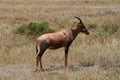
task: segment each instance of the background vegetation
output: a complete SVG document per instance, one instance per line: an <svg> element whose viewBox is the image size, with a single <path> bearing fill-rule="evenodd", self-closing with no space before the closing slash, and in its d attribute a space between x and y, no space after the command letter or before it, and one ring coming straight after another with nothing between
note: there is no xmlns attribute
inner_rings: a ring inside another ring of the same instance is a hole
<svg viewBox="0 0 120 80"><path fill-rule="evenodd" d="M1 0L0 3L0 80L39 80L37 79L44 80L50 80L48 79L55 80L120 80L120 26L119 28L120 22L120 1L118 0L11 0ZM69 60L68 69L64 69L64 49L62 48L57 50L51 51L53 50L47 50L43 56L43 67L45 68L45 72L34 72L35 66L35 43L38 36L47 32L51 32L58 31L65 28L69 29L73 26L79 21L72 16L80 16L80 17L90 32L89 36L83 35L85 34L80 33L72 44L69 51L69 55L68 62Z"/></svg>
<svg viewBox="0 0 120 80"><path fill-rule="evenodd" d="M40 23L31 22L28 24L22 24L19 28L18 26L17 32L21 34L35 35L33 36L37 35L41 35L46 33L50 33L54 32L54 30L50 28L49 27L48 22L44 22Z"/></svg>

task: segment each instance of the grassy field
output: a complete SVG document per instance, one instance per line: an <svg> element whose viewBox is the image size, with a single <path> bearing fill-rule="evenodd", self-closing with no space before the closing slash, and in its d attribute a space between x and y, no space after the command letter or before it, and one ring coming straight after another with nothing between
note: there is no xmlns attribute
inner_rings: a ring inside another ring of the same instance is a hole
<svg viewBox="0 0 120 80"><path fill-rule="evenodd" d="M0 0L0 80L120 80L120 0ZM68 60L69 62L68 67L69 68L65 69L64 64L64 49L62 48L57 50L51 51L53 50L47 50L43 56L43 66L45 70L44 72L34 72L35 68L35 43L37 36L31 36L27 34L20 34L16 32L19 26L23 24L27 24L31 22L44 22L44 21L49 23L49 27L58 31L65 28L69 28L69 29L79 21L72 16L80 16L80 17L90 32L89 36L83 35L85 34L80 33L70 47Z"/></svg>

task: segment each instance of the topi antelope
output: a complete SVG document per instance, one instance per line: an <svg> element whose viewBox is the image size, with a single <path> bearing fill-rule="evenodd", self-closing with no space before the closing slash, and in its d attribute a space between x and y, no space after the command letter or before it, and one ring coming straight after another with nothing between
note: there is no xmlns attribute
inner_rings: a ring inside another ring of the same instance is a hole
<svg viewBox="0 0 120 80"><path fill-rule="evenodd" d="M44 71L43 70L42 63L41 58L42 60L42 56L46 49L53 49L51 50L57 49L63 47L65 48L65 66L67 66L68 51L71 44L78 34L79 33L81 32L86 34L89 35L89 33L85 26L84 25L81 19L80 18L75 16L75 18L79 20L79 22L74 26L70 29L64 29L60 31L54 33L50 33L42 35L41 36L37 38L36 45L36 55L37 53L36 62L36 70L38 70L38 63L40 63L40 70Z"/></svg>

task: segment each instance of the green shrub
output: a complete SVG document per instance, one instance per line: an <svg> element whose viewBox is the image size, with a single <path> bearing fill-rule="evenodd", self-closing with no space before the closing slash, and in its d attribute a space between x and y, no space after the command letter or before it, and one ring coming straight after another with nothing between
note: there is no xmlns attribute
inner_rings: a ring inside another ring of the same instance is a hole
<svg viewBox="0 0 120 80"><path fill-rule="evenodd" d="M54 30L50 28L49 29L49 25L48 22L43 22L39 24L38 25L38 26L35 32L35 34L37 34L41 35L42 34L54 32Z"/></svg>
<svg viewBox="0 0 120 80"><path fill-rule="evenodd" d="M17 32L18 30L18 33L25 33L26 29L27 28L25 24L22 24L19 28L18 26Z"/></svg>
<svg viewBox="0 0 120 80"><path fill-rule="evenodd" d="M37 23L31 22L28 24L28 29L31 31L35 32L37 28Z"/></svg>
<svg viewBox="0 0 120 80"><path fill-rule="evenodd" d="M44 31L48 29L46 28L50 28L49 27L47 22L43 22L39 24L38 25L38 26L35 32L37 34L44 34L45 32ZM48 33L49 33L49 32L48 31Z"/></svg>
<svg viewBox="0 0 120 80"><path fill-rule="evenodd" d="M45 33L49 33L54 32L54 30L50 28L49 29L49 25L48 22L34 23L36 22L31 22L28 24L26 24L19 27L18 30L19 33L27 33L29 35L41 35Z"/></svg>
<svg viewBox="0 0 120 80"><path fill-rule="evenodd" d="M46 33L50 33L54 32L54 30L50 28L49 27L46 31Z"/></svg>

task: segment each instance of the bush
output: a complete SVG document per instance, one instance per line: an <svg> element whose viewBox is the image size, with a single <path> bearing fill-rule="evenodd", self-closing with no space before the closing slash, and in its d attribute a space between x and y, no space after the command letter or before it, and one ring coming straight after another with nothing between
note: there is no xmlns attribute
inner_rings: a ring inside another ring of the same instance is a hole
<svg viewBox="0 0 120 80"><path fill-rule="evenodd" d="M18 32L19 33L25 33L26 29L27 28L25 24L21 25L20 28L19 26L17 30Z"/></svg>
<svg viewBox="0 0 120 80"><path fill-rule="evenodd" d="M37 28L37 23L31 22L28 24L28 29L31 31L35 32Z"/></svg>
<svg viewBox="0 0 120 80"><path fill-rule="evenodd" d="M40 23L31 22L28 24L26 24L19 27L18 30L19 33L27 33L29 35L41 35L45 33L49 33L54 32L54 30L50 28L49 29L49 25L48 22L44 22Z"/></svg>
<svg viewBox="0 0 120 80"><path fill-rule="evenodd" d="M41 34L48 33L50 32L45 32L49 27L48 23L46 22L42 22L44 23L37 24L39 25L36 30L36 34Z"/></svg>

